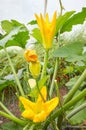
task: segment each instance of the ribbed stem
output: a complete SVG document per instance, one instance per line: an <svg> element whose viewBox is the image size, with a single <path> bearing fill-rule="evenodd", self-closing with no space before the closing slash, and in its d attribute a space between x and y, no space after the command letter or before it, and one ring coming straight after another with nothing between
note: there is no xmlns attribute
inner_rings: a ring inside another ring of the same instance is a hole
<svg viewBox="0 0 86 130"><path fill-rule="evenodd" d="M54 72L51 85L50 87L50 91L49 93L50 99L52 97L54 86L54 84L57 72L58 66L58 59L56 59Z"/></svg>
<svg viewBox="0 0 86 130"><path fill-rule="evenodd" d="M79 107L75 109L66 116L68 118L70 118L85 108L86 108L86 103L82 104L81 106L77 106Z"/></svg>
<svg viewBox="0 0 86 130"><path fill-rule="evenodd" d="M10 116L14 116L6 107L6 105L5 107L1 101L0 103L0 107L2 107L4 111L10 115Z"/></svg>
<svg viewBox="0 0 86 130"><path fill-rule="evenodd" d="M45 53L44 59L44 63L41 76L41 79L43 79L43 78L46 74L47 67L48 59L48 52L50 51L46 50Z"/></svg>
<svg viewBox="0 0 86 130"><path fill-rule="evenodd" d="M14 116L12 116L2 111L0 111L0 115L9 119L21 125L21 126L25 126L25 124L28 123Z"/></svg>
<svg viewBox="0 0 86 130"><path fill-rule="evenodd" d="M20 92L22 96L24 96L24 92L21 85L16 73L13 65L9 55L5 47L4 48L4 49L6 53L9 63L9 65L10 65L15 78L17 84Z"/></svg>
<svg viewBox="0 0 86 130"><path fill-rule="evenodd" d="M84 80L85 80L86 76L86 68L80 77L72 88L67 95L64 101L64 105L66 103L73 98L73 96L76 92Z"/></svg>
<svg viewBox="0 0 86 130"><path fill-rule="evenodd" d="M66 111L76 103L84 97L86 96L86 89L85 89L81 92L79 93L81 94L79 94L70 101L63 106L63 109ZM46 120L44 128L46 129L50 122L50 121L55 119L56 118L61 114L62 114L62 109L60 107L59 110L55 111L48 119L49 120Z"/></svg>

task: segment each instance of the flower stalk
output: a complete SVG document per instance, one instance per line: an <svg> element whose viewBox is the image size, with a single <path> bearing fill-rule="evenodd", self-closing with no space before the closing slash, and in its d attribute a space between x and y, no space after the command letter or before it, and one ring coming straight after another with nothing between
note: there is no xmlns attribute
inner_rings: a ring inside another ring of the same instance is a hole
<svg viewBox="0 0 86 130"><path fill-rule="evenodd" d="M42 70L41 79L43 79L43 78L46 74L47 68L48 58L48 54L49 50L45 50L44 63Z"/></svg>
<svg viewBox="0 0 86 130"><path fill-rule="evenodd" d="M21 95L24 96L24 92L21 85L16 73L13 65L9 55L5 47L4 48L4 49L6 53L9 63L9 65L10 65L15 78L17 84Z"/></svg>
<svg viewBox="0 0 86 130"><path fill-rule="evenodd" d="M9 119L17 123L22 126L26 126L25 125L27 122L20 119L14 116L8 114L2 111L0 111L0 115Z"/></svg>
<svg viewBox="0 0 86 130"><path fill-rule="evenodd" d="M70 118L82 110L86 108L86 103L83 103L83 104L79 106L67 115L66 118Z"/></svg>
<svg viewBox="0 0 86 130"><path fill-rule="evenodd" d="M15 116L7 109L8 108L4 106L2 102L0 102L0 107L7 113L11 116Z"/></svg>
<svg viewBox="0 0 86 130"><path fill-rule="evenodd" d="M59 61L57 58L55 64L54 72L51 85L50 88L50 92L49 93L50 99L52 97L54 86L54 84L57 72L58 67L58 63Z"/></svg>
<svg viewBox="0 0 86 130"><path fill-rule="evenodd" d="M64 105L66 103L73 98L73 96L76 92L82 83L86 78L86 68L84 71L77 81L67 95L64 101Z"/></svg>
<svg viewBox="0 0 86 130"><path fill-rule="evenodd" d="M81 94L79 94L67 103L63 105L63 109L66 111L71 107L74 105L76 104L74 103L76 103L86 96L86 89L85 89L81 92L79 93ZM47 119L49 120L46 120L44 127L45 128L47 128L48 124L49 126L50 120L54 120L56 118L61 114L62 114L62 110L63 112L62 108L58 108L60 109L56 111Z"/></svg>

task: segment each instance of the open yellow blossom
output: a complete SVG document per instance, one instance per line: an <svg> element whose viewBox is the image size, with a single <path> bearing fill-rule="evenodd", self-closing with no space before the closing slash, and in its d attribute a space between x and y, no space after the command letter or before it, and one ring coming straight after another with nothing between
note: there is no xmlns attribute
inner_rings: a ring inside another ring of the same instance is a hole
<svg viewBox="0 0 86 130"><path fill-rule="evenodd" d="M24 55L25 59L29 62L36 62L38 59L38 57L35 50L29 50L29 49L25 51Z"/></svg>
<svg viewBox="0 0 86 130"><path fill-rule="evenodd" d="M43 45L45 49L50 49L52 46L52 44L54 37L56 29L56 11L53 16L52 21L49 20L48 12L46 15L44 20L44 18L43 18L42 14L40 14L40 18L36 13L35 15L37 22L39 26L43 41Z"/></svg>
<svg viewBox="0 0 86 130"><path fill-rule="evenodd" d="M37 102L33 102L21 96L19 97L21 98L19 98L23 105L25 110L24 111L22 114L22 115L24 118L32 120L34 122L41 122L45 121L47 117L55 108L58 104L59 103L59 99L60 98L56 97L48 101L46 101L47 94L45 85L41 90L42 97L40 94L38 97Z"/></svg>

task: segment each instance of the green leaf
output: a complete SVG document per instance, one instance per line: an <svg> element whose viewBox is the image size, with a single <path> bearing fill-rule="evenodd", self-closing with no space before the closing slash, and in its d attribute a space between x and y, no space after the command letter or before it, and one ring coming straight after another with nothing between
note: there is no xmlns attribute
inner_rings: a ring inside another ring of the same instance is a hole
<svg viewBox="0 0 86 130"><path fill-rule="evenodd" d="M13 74L8 74L10 75L4 76L5 77L1 80L0 81L0 91L1 91L5 88L11 85L14 86L16 85L15 80L15 78ZM19 69L17 75L17 76L20 80L22 78L22 74L24 69L22 68L23 69Z"/></svg>
<svg viewBox="0 0 86 130"><path fill-rule="evenodd" d="M13 28L13 27L11 23L11 22L8 21L8 20L5 20L1 21L1 26L3 30L7 33L9 33Z"/></svg>
<svg viewBox="0 0 86 130"><path fill-rule="evenodd" d="M29 35L28 31L23 31L21 32L20 32L13 37L13 40L9 40L6 44L6 47L11 46L19 46L23 48L25 48L25 46L27 42L28 38L29 40Z"/></svg>
<svg viewBox="0 0 86 130"><path fill-rule="evenodd" d="M72 14L76 12L74 11L69 11L71 12L67 12L63 15L57 18L56 25L56 35L58 32L60 28L61 30L61 28L70 17L72 15L74 15Z"/></svg>
<svg viewBox="0 0 86 130"><path fill-rule="evenodd" d="M68 19L67 20L63 26L62 27L60 32L62 33L66 31L71 31L72 30L72 26L75 25L79 24L83 24L84 20L85 22L86 14L86 8L83 8L82 11L72 16Z"/></svg>
<svg viewBox="0 0 86 130"><path fill-rule="evenodd" d="M4 34L2 38L1 36L0 45L0 50L2 46L2 49L5 45L7 47L10 46L19 46L23 48L25 48L25 46L27 42L27 41L30 37L29 36L29 32L25 25L18 22L19 21L14 20L8 21L9 20L5 20L1 22L1 25L3 29L6 33L5 36Z"/></svg>
<svg viewBox="0 0 86 130"><path fill-rule="evenodd" d="M25 25L15 20L11 20L12 26L15 27L19 27L20 26L25 27Z"/></svg>
<svg viewBox="0 0 86 130"><path fill-rule="evenodd" d="M83 48L83 44L79 43L71 43L73 44L69 44L61 47L55 50L53 54L55 58L56 57L60 57L69 58L67 57L71 58L69 57L74 57L78 55L82 55ZM77 59L76 58L76 60L77 60Z"/></svg>
<svg viewBox="0 0 86 130"><path fill-rule="evenodd" d="M25 27L25 25L18 22L19 21L14 20L8 21L10 20L5 20L1 21L1 26L2 28L7 34L11 32L9 31L11 31L16 27L21 27L19 26Z"/></svg>
<svg viewBox="0 0 86 130"><path fill-rule="evenodd" d="M40 31L38 28L36 28L32 30L32 36L39 42L37 43L42 43L42 39Z"/></svg>
<svg viewBox="0 0 86 130"><path fill-rule="evenodd" d="M35 20L30 21L28 24L33 25L37 24L37 21Z"/></svg>
<svg viewBox="0 0 86 130"><path fill-rule="evenodd" d="M13 122L7 122L9 123L5 123L1 125L2 130L22 130L24 128L19 125Z"/></svg>
<svg viewBox="0 0 86 130"><path fill-rule="evenodd" d="M5 80L4 78L4 80L0 80L0 91L1 91L10 85L14 86L15 85L14 81Z"/></svg>
<svg viewBox="0 0 86 130"><path fill-rule="evenodd" d="M20 32L20 27L16 27L18 28L14 28L10 33L0 40L0 46L3 47L5 46L7 42L11 39L13 39L13 36L17 34L18 34L19 30Z"/></svg>

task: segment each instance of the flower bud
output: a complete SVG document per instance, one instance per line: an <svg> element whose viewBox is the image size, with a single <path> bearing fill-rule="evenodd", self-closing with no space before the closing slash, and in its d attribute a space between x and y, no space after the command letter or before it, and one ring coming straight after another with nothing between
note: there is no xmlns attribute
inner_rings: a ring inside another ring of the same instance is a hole
<svg viewBox="0 0 86 130"><path fill-rule="evenodd" d="M25 59L29 62L36 62L38 59L38 57L35 50L26 50L24 54Z"/></svg>
<svg viewBox="0 0 86 130"><path fill-rule="evenodd" d="M29 67L31 73L34 78L37 78L39 76L41 68L41 65L39 61L35 62L30 62Z"/></svg>
<svg viewBox="0 0 86 130"><path fill-rule="evenodd" d="M36 80L34 79L29 79L28 82L31 89L35 87L36 85Z"/></svg>

